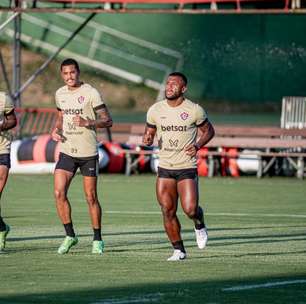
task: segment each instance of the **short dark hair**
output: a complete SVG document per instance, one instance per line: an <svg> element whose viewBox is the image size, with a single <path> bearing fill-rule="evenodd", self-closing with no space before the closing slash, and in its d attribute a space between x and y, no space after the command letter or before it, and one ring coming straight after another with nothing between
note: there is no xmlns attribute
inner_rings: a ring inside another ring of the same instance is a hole
<svg viewBox="0 0 306 304"><path fill-rule="evenodd" d="M186 86L188 82L187 78L183 73L179 72L173 72L169 74L168 77L172 76L176 76L180 77L184 82Z"/></svg>
<svg viewBox="0 0 306 304"><path fill-rule="evenodd" d="M75 59L69 58L68 58L63 61L62 62L60 68L62 71L63 66L74 65L78 72L80 72L79 64L78 63Z"/></svg>

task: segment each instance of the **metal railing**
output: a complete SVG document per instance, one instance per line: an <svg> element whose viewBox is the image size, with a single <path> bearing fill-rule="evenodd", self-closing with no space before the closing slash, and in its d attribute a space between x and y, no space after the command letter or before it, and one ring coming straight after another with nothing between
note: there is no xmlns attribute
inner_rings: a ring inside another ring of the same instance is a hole
<svg viewBox="0 0 306 304"><path fill-rule="evenodd" d="M79 33L73 40L72 44L60 52L59 56L64 57L73 57L81 63L90 67L136 83L145 85L159 91L158 98L163 95L165 77L173 70L179 70L183 64L183 58L181 53L175 50L136 37L111 28L94 21L90 21L87 25L87 31ZM66 39L71 36L72 31L57 24L51 20L45 20L44 16L22 13L23 31L21 35L21 41L30 47L40 49L48 53L56 51L57 46L52 40L47 38L57 37L57 40ZM60 24L74 24L76 26L82 23L86 18L77 15L66 13L57 13L56 17ZM2 31L8 37L13 38L14 31L10 26ZM0 13L0 25L3 20L11 18L7 13ZM126 69L128 64L139 67L132 70ZM110 57L112 62L105 60L104 57ZM83 46L82 48L74 47L77 45ZM128 45L127 49L122 48L126 45ZM31 31L27 29L36 29ZM108 39L102 39L107 36Z"/></svg>

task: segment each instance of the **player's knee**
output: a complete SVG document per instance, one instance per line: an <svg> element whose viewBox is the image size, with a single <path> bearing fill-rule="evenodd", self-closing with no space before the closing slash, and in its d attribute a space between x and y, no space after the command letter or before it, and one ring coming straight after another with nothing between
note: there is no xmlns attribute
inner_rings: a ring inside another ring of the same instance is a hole
<svg viewBox="0 0 306 304"><path fill-rule="evenodd" d="M175 210L164 207L161 207L162 213L165 218L170 219L174 218L176 216L176 212Z"/></svg>
<svg viewBox="0 0 306 304"><path fill-rule="evenodd" d="M66 195L65 191L56 189L54 191L54 195L57 202L65 201L66 199Z"/></svg>
<svg viewBox="0 0 306 304"><path fill-rule="evenodd" d="M88 205L93 206L97 204L98 204L98 200L96 195L94 194L96 193L86 193L86 200L88 204Z"/></svg>
<svg viewBox="0 0 306 304"><path fill-rule="evenodd" d="M191 219L192 219L196 218L197 213L197 209L193 207L189 207L191 208L185 208L184 211L187 216Z"/></svg>

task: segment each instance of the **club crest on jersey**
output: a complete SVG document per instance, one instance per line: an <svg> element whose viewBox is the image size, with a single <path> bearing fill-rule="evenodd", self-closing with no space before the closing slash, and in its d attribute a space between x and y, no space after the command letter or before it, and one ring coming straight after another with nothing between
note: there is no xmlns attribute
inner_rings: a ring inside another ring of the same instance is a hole
<svg viewBox="0 0 306 304"><path fill-rule="evenodd" d="M190 115L186 112L182 112L180 115L181 119L186 120L189 116Z"/></svg>
<svg viewBox="0 0 306 304"><path fill-rule="evenodd" d="M80 104L84 103L85 99L85 97L84 96L80 96L79 98L78 96L78 101Z"/></svg>

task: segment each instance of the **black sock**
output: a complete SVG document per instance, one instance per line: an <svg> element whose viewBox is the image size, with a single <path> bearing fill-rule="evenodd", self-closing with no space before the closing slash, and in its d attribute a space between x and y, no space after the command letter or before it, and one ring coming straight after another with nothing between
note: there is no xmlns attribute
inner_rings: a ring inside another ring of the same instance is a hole
<svg viewBox="0 0 306 304"><path fill-rule="evenodd" d="M195 229L199 230L205 228L205 224L203 223L199 224L195 224Z"/></svg>
<svg viewBox="0 0 306 304"><path fill-rule="evenodd" d="M4 222L2 217L0 215L0 231L5 231L6 229L6 224Z"/></svg>
<svg viewBox="0 0 306 304"><path fill-rule="evenodd" d="M101 228L96 229L94 228L93 227L94 236L93 240L96 241L100 241L102 240L101 233Z"/></svg>
<svg viewBox="0 0 306 304"><path fill-rule="evenodd" d="M75 237L75 233L74 231L72 222L65 224L63 224L65 229L66 235L71 237Z"/></svg>
<svg viewBox="0 0 306 304"><path fill-rule="evenodd" d="M172 243L173 248L176 249L177 249L185 253L186 253L183 243L183 241L181 240L179 241L175 241L177 242Z"/></svg>
<svg viewBox="0 0 306 304"><path fill-rule="evenodd" d="M204 218L204 214L202 209L199 205L198 208L198 210L197 219L195 223L195 229L199 230L205 228Z"/></svg>

